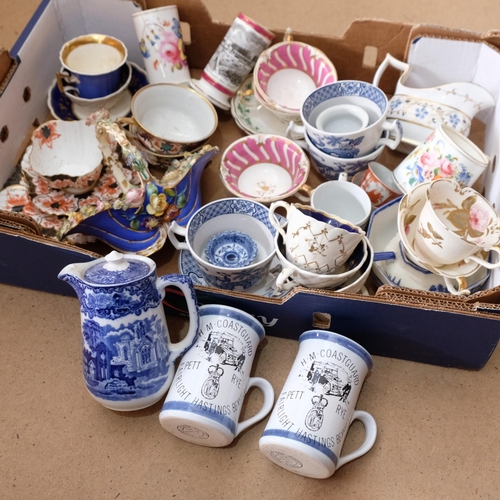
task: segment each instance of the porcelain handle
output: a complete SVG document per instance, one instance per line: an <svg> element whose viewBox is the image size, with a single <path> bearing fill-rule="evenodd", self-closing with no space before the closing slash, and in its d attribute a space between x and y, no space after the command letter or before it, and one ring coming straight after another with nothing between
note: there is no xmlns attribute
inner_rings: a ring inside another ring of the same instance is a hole
<svg viewBox="0 0 500 500"><path fill-rule="evenodd" d="M274 213L277 207L281 207L285 208L288 217L288 212L290 208L290 204L286 202L282 201L276 201L271 204L269 210L269 218L271 223L275 228L281 235L285 242L286 238L286 234L283 228L287 225L285 224L284 226L280 225L279 220L275 217Z"/></svg>
<svg viewBox="0 0 500 500"><path fill-rule="evenodd" d="M169 336L167 333L167 342L168 348L172 355L172 363L178 357L183 354L194 344L197 339L200 321L198 304L194 287L191 280L188 276L181 274L170 274L158 278L156 283L157 289L162 299L165 293L164 290L167 286L174 286L178 288L183 292L187 305L189 320L189 329L184 339L174 344L170 342Z"/></svg>
<svg viewBox="0 0 500 500"><path fill-rule="evenodd" d="M181 226L174 220L168 228L168 237L170 241L177 250L189 250L189 247L186 241L182 242L177 239L177 235L185 237L187 233L187 229Z"/></svg>
<svg viewBox="0 0 500 500"><path fill-rule="evenodd" d="M344 456L339 457L337 465L337 469L349 462L367 453L373 446L375 442L377 434L377 426L374 418L369 413L362 411L356 411L353 412L353 416L351 420L351 424L355 420L360 420L363 424L365 428L365 439L361 446L356 450Z"/></svg>
<svg viewBox="0 0 500 500"><path fill-rule="evenodd" d="M286 130L286 137L291 140L304 149L308 151L308 147L306 141L299 139L304 137L305 131L305 127L294 122L290 121L288 126Z"/></svg>
<svg viewBox="0 0 500 500"><path fill-rule="evenodd" d="M492 263L481 258L477 257L474 255L465 259L464 258L465 262L473 261L488 269L495 269L499 267L500 267L500 259L497 263ZM500 257L500 247L498 246L493 246L488 250L496 252Z"/></svg>
<svg viewBox="0 0 500 500"><path fill-rule="evenodd" d="M303 184L294 195L295 196L301 201L305 203L310 203L314 188L306 184ZM301 192L303 192L306 194L301 194Z"/></svg>
<svg viewBox="0 0 500 500"><path fill-rule="evenodd" d="M272 385L265 379L258 377L251 377L245 392L245 394L247 393L249 388L254 386L259 388L262 392L264 396L264 402L262 408L253 416L237 424L236 429L235 436L239 435L244 430L255 423L263 419L272 409L274 402L274 391Z"/></svg>
<svg viewBox="0 0 500 500"><path fill-rule="evenodd" d="M79 92L78 88L71 86L66 86L65 83L75 83L77 84L81 82L76 76L66 72L56 72L57 85L60 92L63 94L68 91L74 91L79 96Z"/></svg>
<svg viewBox="0 0 500 500"><path fill-rule="evenodd" d="M450 294L460 296L465 296L470 294L470 290L468 290L467 285L468 287L466 278L462 277L457 277L456 280L458 284L458 290L456 289L454 280L446 276L444 278L445 283Z"/></svg>
<svg viewBox="0 0 500 500"><path fill-rule="evenodd" d="M116 119L116 122L120 128L127 136L139 141L139 137L135 133L131 131L130 126L127 130L123 125L127 125L132 126L137 128L138 124L136 120L132 117L131 118L127 117L120 117Z"/></svg>
<svg viewBox="0 0 500 500"><path fill-rule="evenodd" d="M279 291L287 291L293 288L297 285L291 277L293 273L293 269L289 267L285 267L280 273L276 279L276 286Z"/></svg>
<svg viewBox="0 0 500 500"><path fill-rule="evenodd" d="M374 76L372 84L378 87L381 78L383 74L389 65L394 67L402 71L405 71L409 69L410 65L399 60L395 58L388 53L387 53L384 59L378 68Z"/></svg>
<svg viewBox="0 0 500 500"><path fill-rule="evenodd" d="M388 131L390 135L394 131L395 137L393 138L387 137L379 139L377 143L377 148L382 145L386 145L392 150L396 149L399 145L401 141L403 135L403 131L402 126L399 120L395 120L393 121L385 121L382 126L383 130Z"/></svg>

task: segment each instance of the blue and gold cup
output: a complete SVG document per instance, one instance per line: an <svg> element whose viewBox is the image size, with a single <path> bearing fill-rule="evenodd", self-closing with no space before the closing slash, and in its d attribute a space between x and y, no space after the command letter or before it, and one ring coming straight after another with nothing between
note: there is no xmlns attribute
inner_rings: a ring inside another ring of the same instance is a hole
<svg viewBox="0 0 500 500"><path fill-rule="evenodd" d="M121 84L120 79L122 66L126 63L128 54L126 46L119 40L108 35L98 34L88 34L73 39L65 43L61 49L59 56L63 71L56 73L58 85L61 92L72 91L82 98L93 99L106 96L113 93L119 89Z"/></svg>

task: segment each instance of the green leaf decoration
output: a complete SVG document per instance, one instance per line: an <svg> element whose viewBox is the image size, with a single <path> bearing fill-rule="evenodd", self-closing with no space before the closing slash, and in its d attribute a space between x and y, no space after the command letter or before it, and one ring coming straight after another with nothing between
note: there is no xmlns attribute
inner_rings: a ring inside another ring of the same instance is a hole
<svg viewBox="0 0 500 500"><path fill-rule="evenodd" d="M140 228L140 224L139 220L135 219L130 222L130 227L135 230L139 230Z"/></svg>
<svg viewBox="0 0 500 500"><path fill-rule="evenodd" d="M470 210L473 204L477 201L477 196L475 195L474 195L467 197L462 203L462 208L468 212L470 212Z"/></svg>
<svg viewBox="0 0 500 500"><path fill-rule="evenodd" d="M457 209L452 211L447 215L447 219L458 229L466 231L467 227L468 229L470 216L468 211L459 209Z"/></svg>
<svg viewBox="0 0 500 500"><path fill-rule="evenodd" d="M181 209L187 204L187 197L183 194L179 196L177 200L177 206L180 210Z"/></svg>
<svg viewBox="0 0 500 500"><path fill-rule="evenodd" d="M146 191L149 196L153 195L154 194L158 194L158 190L156 185L152 182L150 182L146 184Z"/></svg>
<svg viewBox="0 0 500 500"><path fill-rule="evenodd" d="M175 189L167 188L165 188L164 191L166 195L166 196L171 197L175 197L177 194Z"/></svg>
<svg viewBox="0 0 500 500"><path fill-rule="evenodd" d="M435 231L432 226L431 223L427 223L428 229L434 238L434 239L439 240L443 240L443 239L440 234Z"/></svg>
<svg viewBox="0 0 500 500"><path fill-rule="evenodd" d="M407 215L404 220L404 224L407 225L411 224L415 219L416 217L416 215L410 214L411 215Z"/></svg>

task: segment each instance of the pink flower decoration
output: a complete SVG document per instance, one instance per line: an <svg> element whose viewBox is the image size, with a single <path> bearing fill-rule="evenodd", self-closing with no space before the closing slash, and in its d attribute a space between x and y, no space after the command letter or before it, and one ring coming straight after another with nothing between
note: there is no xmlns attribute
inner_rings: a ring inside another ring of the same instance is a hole
<svg viewBox="0 0 500 500"><path fill-rule="evenodd" d="M442 159L440 163L440 168L441 174L445 177L452 177L454 173L454 166L449 160L445 159Z"/></svg>
<svg viewBox="0 0 500 500"><path fill-rule="evenodd" d="M428 152L423 154L420 158L420 163L424 166L433 167L438 167L440 162L439 162L437 154L433 152Z"/></svg>
<svg viewBox="0 0 500 500"><path fill-rule="evenodd" d="M183 57L183 53L180 45L182 46L182 42L179 44L180 39L171 31L164 31L161 36L161 39L159 43L159 51L162 58L167 61L173 65L183 64L186 65L186 61Z"/></svg>
<svg viewBox="0 0 500 500"><path fill-rule="evenodd" d="M142 188L137 188L131 190L127 192L126 197L126 203L128 203L132 206L138 206L142 204L144 197L144 189Z"/></svg>
<svg viewBox="0 0 500 500"><path fill-rule="evenodd" d="M489 218L488 211L483 207L482 207L480 203L474 203L471 207L469 213L470 218L469 221L470 226L475 230L479 232L484 232L489 222Z"/></svg>

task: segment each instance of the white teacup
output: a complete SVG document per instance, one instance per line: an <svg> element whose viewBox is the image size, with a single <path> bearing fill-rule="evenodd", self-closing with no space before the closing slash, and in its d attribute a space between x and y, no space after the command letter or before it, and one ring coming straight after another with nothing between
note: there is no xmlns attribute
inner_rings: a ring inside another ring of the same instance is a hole
<svg viewBox="0 0 500 500"><path fill-rule="evenodd" d="M341 173L338 180L326 181L313 190L307 185L302 186L301 191L306 191L307 197L296 192L296 196L302 201L311 205L314 209L319 210L338 217L349 222L354 225L363 228L366 226L371 213L372 208L371 201L367 193L359 186L352 182L348 182L346 173Z"/></svg>
<svg viewBox="0 0 500 500"><path fill-rule="evenodd" d="M341 466L367 453L375 443L377 432L376 422L368 412L354 410L364 381L369 375L373 364L371 356L363 347L350 339L339 334L322 330L312 330L303 333L299 339L299 351L259 443L260 451L273 462L291 472L312 478L328 478ZM361 421L366 429L363 443L355 450L341 457L342 448L351 424L356 419Z"/></svg>
<svg viewBox="0 0 500 500"><path fill-rule="evenodd" d="M277 234L275 238L275 247L276 255L281 263L282 269L276 279L276 287L279 291L284 290L289 290L297 286L322 289L329 288L335 288L343 285L351 278L364 269L371 266L371 262L367 262L368 258L372 262L373 254L366 237L359 243L347 261L342 265L337 267L333 274L319 274L305 270L296 266L285 257L285 250L281 248L283 240L280 234Z"/></svg>
<svg viewBox="0 0 500 500"><path fill-rule="evenodd" d="M462 187L452 179L438 179L429 184L426 194L426 200L419 216L418 227L414 243L421 257L433 266L440 266L459 263L464 260L476 262L490 269L500 267L500 261L496 263L491 263L481 257L474 255L484 250L488 251L493 250L500 254L500 218L488 201L472 188Z"/></svg>
<svg viewBox="0 0 500 500"><path fill-rule="evenodd" d="M326 109L320 113L316 121L316 126L319 130L330 133L345 133L356 132L365 128L369 122L369 115L362 107L345 103L344 105L337 105Z"/></svg>
<svg viewBox="0 0 500 500"><path fill-rule="evenodd" d="M365 234L362 229L338 217L315 209L311 207L298 204L292 204L282 201L278 201L271 204L269 211L270 220L272 224L283 238L286 248L286 258L300 268L318 274L333 274L338 267L345 263ZM274 211L280 207L285 208L287 222L286 231L275 218Z"/></svg>

